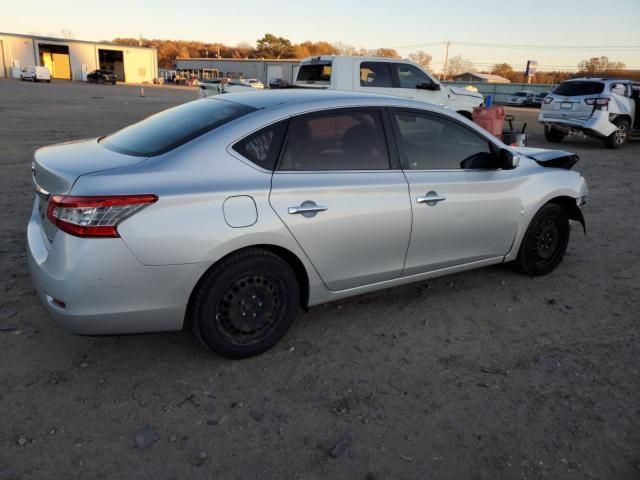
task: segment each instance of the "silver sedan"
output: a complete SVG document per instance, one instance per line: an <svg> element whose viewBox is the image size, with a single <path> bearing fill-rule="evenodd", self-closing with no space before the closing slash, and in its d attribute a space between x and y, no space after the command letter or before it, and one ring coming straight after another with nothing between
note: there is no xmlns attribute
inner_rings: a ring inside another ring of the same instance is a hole
<svg viewBox="0 0 640 480"><path fill-rule="evenodd" d="M276 344L285 334L302 308L380 289L509 261L528 275L547 275L561 262L569 240L571 219L585 224L579 207L586 201L587 187L582 175L570 170L578 158L568 152L510 148L461 116L439 107L400 98L332 91L288 90L284 91L236 93L196 101L159 113L113 134L100 138L46 147L37 151L33 163L34 185L37 193L28 229L28 257L34 285L51 318L78 334L116 334L178 330L188 323L205 346L222 355L238 358L259 354Z"/></svg>

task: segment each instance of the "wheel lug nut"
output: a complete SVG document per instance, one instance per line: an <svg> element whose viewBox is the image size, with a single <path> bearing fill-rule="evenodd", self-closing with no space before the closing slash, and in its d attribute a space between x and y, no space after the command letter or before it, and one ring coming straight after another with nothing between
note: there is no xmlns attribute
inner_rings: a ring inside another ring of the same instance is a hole
<svg viewBox="0 0 640 480"><path fill-rule="evenodd" d="M256 317L256 313L253 313L253 317Z"/></svg>

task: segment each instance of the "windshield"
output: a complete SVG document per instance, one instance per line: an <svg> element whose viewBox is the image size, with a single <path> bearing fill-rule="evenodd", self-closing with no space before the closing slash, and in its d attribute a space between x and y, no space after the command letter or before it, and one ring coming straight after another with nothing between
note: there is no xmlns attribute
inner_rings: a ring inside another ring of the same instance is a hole
<svg viewBox="0 0 640 480"><path fill-rule="evenodd" d="M155 156L169 151L192 140L205 133L251 112L256 109L245 105L218 99L203 99L191 102L163 111L101 139L100 144L106 148L124 154L136 156Z"/></svg>
<svg viewBox="0 0 640 480"><path fill-rule="evenodd" d="M596 95L602 93L604 89L604 85L602 82L588 81L568 81L562 83L555 88L552 93L557 95L570 96Z"/></svg>
<svg viewBox="0 0 640 480"><path fill-rule="evenodd" d="M322 64L304 64L300 66L297 77L297 81L312 84L329 84L330 82L332 69L331 64L326 63Z"/></svg>

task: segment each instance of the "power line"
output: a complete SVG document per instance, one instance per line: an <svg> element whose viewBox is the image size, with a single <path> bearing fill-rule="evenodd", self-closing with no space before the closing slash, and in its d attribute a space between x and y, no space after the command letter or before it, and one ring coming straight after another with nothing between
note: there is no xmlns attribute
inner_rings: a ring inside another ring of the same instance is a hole
<svg viewBox="0 0 640 480"><path fill-rule="evenodd" d="M499 44L491 43L469 42L430 42L428 43L391 47L397 49L405 49L430 46L434 46L450 44L471 47L513 49L526 49L549 50L590 50L597 49L620 50L640 50L640 45L536 45L514 44Z"/></svg>

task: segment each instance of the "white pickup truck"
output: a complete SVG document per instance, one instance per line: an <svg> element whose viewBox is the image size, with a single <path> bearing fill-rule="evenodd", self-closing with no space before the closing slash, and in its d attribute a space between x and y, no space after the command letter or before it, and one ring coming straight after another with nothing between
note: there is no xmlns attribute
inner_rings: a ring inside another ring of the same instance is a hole
<svg viewBox="0 0 640 480"><path fill-rule="evenodd" d="M294 86L368 92L398 96L441 105L459 113L470 119L474 108L483 105L484 99L482 95L474 91L444 85L423 70L416 64L407 60L403 60L378 57L346 56L318 56L303 59L300 64Z"/></svg>

